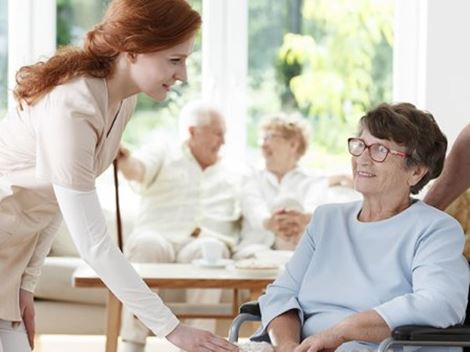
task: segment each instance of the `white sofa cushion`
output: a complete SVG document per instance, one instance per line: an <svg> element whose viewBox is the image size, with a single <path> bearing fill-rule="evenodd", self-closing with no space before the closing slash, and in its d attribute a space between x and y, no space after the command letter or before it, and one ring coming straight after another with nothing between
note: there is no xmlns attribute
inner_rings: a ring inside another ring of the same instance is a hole
<svg viewBox="0 0 470 352"><path fill-rule="evenodd" d="M73 287L72 277L74 272L79 266L84 265L84 261L76 257L47 257L42 269L42 274L35 291L35 298L67 302L97 304L105 304L107 292L104 288L77 288Z"/></svg>
<svg viewBox="0 0 470 352"><path fill-rule="evenodd" d="M120 203L124 242L129 236L132 230L134 221L138 207L138 196L132 192L125 182L121 182L119 193L120 193ZM113 184L102 183L97 187L97 191L103 211L105 217L108 233L117 243L117 231L115 207L114 186ZM75 245L72 240L64 221L59 228L51 248L49 256L60 257L78 257L79 255Z"/></svg>

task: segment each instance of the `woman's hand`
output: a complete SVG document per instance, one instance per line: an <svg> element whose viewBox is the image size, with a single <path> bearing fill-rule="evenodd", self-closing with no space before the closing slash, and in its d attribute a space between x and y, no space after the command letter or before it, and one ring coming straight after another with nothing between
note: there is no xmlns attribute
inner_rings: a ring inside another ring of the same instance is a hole
<svg viewBox="0 0 470 352"><path fill-rule="evenodd" d="M330 328L317 335L306 338L293 352L334 352L339 346L345 342L340 333L337 332L336 329Z"/></svg>
<svg viewBox="0 0 470 352"><path fill-rule="evenodd" d="M28 339L31 349L34 349L35 322L34 297L33 293L22 289L20 289L19 297L20 311L23 322L24 323ZM13 322L13 327L17 326L21 323L17 322Z"/></svg>
<svg viewBox="0 0 470 352"><path fill-rule="evenodd" d="M214 351L213 352L239 351L238 347L230 343L224 339L210 332L193 328L183 324L179 324L166 338L172 343L183 350L190 352Z"/></svg>

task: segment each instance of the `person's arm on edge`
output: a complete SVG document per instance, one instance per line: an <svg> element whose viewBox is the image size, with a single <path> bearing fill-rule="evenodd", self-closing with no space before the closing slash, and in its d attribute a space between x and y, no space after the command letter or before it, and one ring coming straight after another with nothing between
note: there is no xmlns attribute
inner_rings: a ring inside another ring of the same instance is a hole
<svg viewBox="0 0 470 352"><path fill-rule="evenodd" d="M136 272L108 235L103 214L99 202L96 191L77 191L59 186L54 184L54 190L65 222L81 256L96 272L109 289L150 329L158 336L165 336L168 340L184 350L199 352L208 350L217 351L237 351L237 348L225 340L209 332L188 327L180 323L176 317L162 301L156 293L152 292Z"/></svg>
<svg viewBox="0 0 470 352"><path fill-rule="evenodd" d="M459 134L445 162L444 168L440 177L434 182L424 198L424 202L443 210L454 200L470 186L470 123Z"/></svg>
<svg viewBox="0 0 470 352"><path fill-rule="evenodd" d="M307 352L333 351L338 347L345 342L358 340L363 341L368 341L377 343L390 336L391 330L381 316L373 310L369 310L363 312L354 314L346 318L337 324L322 332L317 335L306 338L294 351L297 352Z"/></svg>
<svg viewBox="0 0 470 352"><path fill-rule="evenodd" d="M297 310L290 310L273 319L268 326L267 330L271 343L277 352L292 352L299 345L301 336L301 328Z"/></svg>

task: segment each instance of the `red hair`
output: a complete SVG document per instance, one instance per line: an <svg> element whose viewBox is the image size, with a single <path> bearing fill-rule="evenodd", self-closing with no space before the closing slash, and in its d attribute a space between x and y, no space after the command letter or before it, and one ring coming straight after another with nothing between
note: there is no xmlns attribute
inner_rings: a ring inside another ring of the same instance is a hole
<svg viewBox="0 0 470 352"><path fill-rule="evenodd" d="M112 76L115 60L121 52L142 53L154 52L167 49L179 44L190 38L199 28L201 24L200 15L184 0L112 0L102 21L86 34L83 48L69 46L59 49L56 54L46 61L22 67L16 74L16 86L14 90L14 95L21 107L22 102L32 105L55 87L82 75L100 78Z"/></svg>

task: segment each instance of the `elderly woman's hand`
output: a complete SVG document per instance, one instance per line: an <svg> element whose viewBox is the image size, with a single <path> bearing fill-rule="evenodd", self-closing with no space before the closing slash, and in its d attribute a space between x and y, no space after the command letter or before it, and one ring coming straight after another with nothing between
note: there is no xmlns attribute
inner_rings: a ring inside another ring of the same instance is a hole
<svg viewBox="0 0 470 352"><path fill-rule="evenodd" d="M340 333L336 329L330 328L317 335L306 338L293 352L334 352L339 346L345 342Z"/></svg>
<svg viewBox="0 0 470 352"><path fill-rule="evenodd" d="M280 213L276 216L277 224L277 229L276 234L285 240L296 244L299 240L304 231L306 226L310 220L312 214L305 213L295 210L285 210Z"/></svg>

